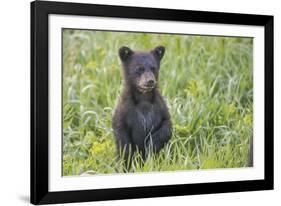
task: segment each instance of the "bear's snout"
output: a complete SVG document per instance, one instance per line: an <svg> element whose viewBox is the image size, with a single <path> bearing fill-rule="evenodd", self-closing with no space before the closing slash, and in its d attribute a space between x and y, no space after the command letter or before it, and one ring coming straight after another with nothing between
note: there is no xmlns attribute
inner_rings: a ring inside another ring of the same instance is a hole
<svg viewBox="0 0 281 206"><path fill-rule="evenodd" d="M155 86L156 84L156 80L154 74L151 72L144 72L141 77L140 79L139 86L141 90L147 92L147 91L151 91Z"/></svg>
<svg viewBox="0 0 281 206"><path fill-rule="evenodd" d="M154 87L155 83L155 80L154 79L150 79L149 81L148 79L146 86L150 87Z"/></svg>

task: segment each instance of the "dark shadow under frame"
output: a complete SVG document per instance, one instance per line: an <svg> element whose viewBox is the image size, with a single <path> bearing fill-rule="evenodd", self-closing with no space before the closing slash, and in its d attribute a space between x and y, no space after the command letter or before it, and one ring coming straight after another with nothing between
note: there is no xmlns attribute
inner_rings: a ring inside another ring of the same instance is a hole
<svg viewBox="0 0 281 206"><path fill-rule="evenodd" d="M234 192L273 189L273 16L240 14L194 11L163 9L97 5L89 4L35 1L31 3L31 129L31 169L30 196L31 203L36 204L62 203L71 202L123 199L184 195ZM265 134L265 169L264 167L265 176L264 180L254 180L208 183L154 186L87 190L81 190L54 192L48 192L48 123L49 119L48 98L48 14L76 15L127 18L178 21L182 21L231 24L264 26L265 30L265 63L264 67L265 71Z"/></svg>

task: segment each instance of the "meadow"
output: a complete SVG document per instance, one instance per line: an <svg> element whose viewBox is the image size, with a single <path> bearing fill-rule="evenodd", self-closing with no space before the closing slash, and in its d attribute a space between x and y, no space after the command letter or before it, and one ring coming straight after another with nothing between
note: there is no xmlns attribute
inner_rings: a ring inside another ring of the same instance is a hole
<svg viewBox="0 0 281 206"><path fill-rule="evenodd" d="M248 166L248 157L253 128L253 40L249 38L160 34L113 32L63 29L63 36L63 164L63 175L91 175L124 172L122 161L117 156L111 125L112 115L122 88L122 72L117 50L122 46L127 46L133 49L149 50L159 45L166 46L166 52L162 61L158 85L168 105L173 123L173 134L171 139L158 155L149 154L148 159L142 164L139 155L135 155L130 172L147 172L246 167Z"/></svg>

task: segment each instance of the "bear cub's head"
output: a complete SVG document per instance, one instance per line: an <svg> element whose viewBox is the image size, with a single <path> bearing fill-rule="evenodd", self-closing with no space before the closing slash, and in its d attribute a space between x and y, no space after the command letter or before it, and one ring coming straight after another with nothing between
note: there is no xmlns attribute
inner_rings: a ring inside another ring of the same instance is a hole
<svg viewBox="0 0 281 206"><path fill-rule="evenodd" d="M122 62L126 84L127 87L129 83L129 86L139 92L144 93L151 92L155 88L156 88L160 66L160 61L164 55L165 51L165 47L161 46L158 46L152 50L147 52L141 51L134 51L127 47L124 46L119 49L119 56Z"/></svg>

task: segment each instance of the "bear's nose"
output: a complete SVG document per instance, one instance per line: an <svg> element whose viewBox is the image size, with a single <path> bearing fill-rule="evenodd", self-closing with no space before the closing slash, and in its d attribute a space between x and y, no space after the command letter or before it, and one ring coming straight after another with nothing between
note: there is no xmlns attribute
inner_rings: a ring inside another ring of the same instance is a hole
<svg viewBox="0 0 281 206"><path fill-rule="evenodd" d="M154 86L155 82L152 78L151 81L150 79L147 83L147 86L150 87Z"/></svg>

